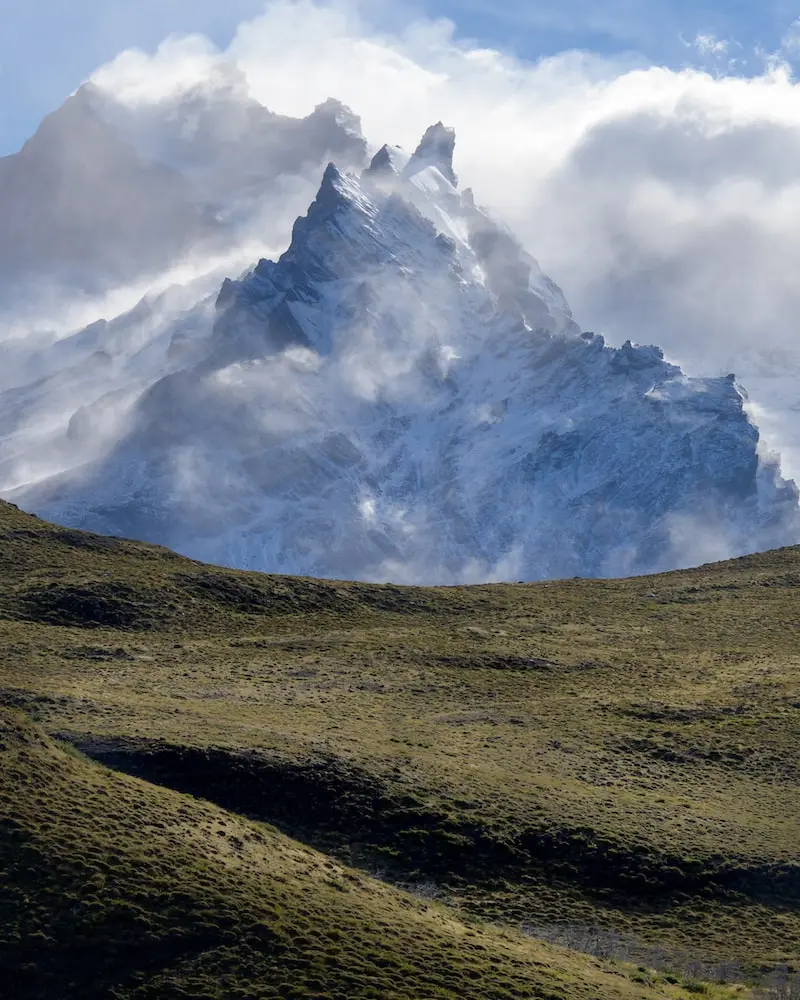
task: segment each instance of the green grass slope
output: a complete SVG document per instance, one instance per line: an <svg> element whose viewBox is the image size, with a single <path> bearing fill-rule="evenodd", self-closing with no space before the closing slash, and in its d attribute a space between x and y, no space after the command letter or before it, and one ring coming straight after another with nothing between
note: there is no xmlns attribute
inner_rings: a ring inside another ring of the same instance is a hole
<svg viewBox="0 0 800 1000"><path fill-rule="evenodd" d="M450 906L500 923L607 927L671 955L740 963L750 971L800 960L800 550L788 549L660 577L434 589L310 581L229 571L193 563L163 549L54 527L0 503L0 703L27 711L49 731L70 738L87 754L114 767L269 823L340 860L434 894Z"/></svg>
<svg viewBox="0 0 800 1000"><path fill-rule="evenodd" d="M20 714L0 709L0 961L3 995L20 1000L88 1000L92 998L295 998L324 1000L449 998L507 1000L514 998L625 1000L687 997L686 991L660 977L635 983L624 971L610 972L597 963L507 932L459 923L444 908L424 903L345 868L265 827L247 822L209 804L113 772L64 751Z"/></svg>

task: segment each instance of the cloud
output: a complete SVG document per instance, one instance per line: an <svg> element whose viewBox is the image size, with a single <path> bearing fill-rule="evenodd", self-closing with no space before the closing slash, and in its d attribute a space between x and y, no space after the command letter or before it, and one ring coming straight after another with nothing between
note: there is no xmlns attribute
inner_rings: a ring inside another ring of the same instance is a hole
<svg viewBox="0 0 800 1000"><path fill-rule="evenodd" d="M565 291L582 326L604 333L612 341L656 342L693 373L716 374L734 369L751 391L753 413L769 430L769 443L782 449L787 470L800 474L800 390L788 375L800 370L795 324L800 313L800 224L800 88L780 56L771 59L762 75L747 80L691 68L677 70L572 51L531 63L460 39L451 21L421 18L392 33L379 29L356 3L274 0L260 17L243 23L224 52L200 36L168 40L153 56L127 51L95 77L130 101L151 100L198 82L236 61L245 72L251 93L274 111L303 116L331 95L347 102L362 118L366 134L374 147L391 140L412 148L427 125L440 118L458 129L457 169L464 186L507 221ZM723 56L717 37L699 33L693 45L711 56ZM676 539L688 537L686 524L676 526Z"/></svg>
<svg viewBox="0 0 800 1000"><path fill-rule="evenodd" d="M299 115L332 94L350 104L362 117L367 136L375 146L389 140L411 147L428 123L440 118L456 127L458 170L464 186L473 186L479 202L489 205L519 233L544 267L564 288L581 324L604 333L613 341L656 342L693 372L713 374L734 369L745 383L788 352L794 358L800 286L796 279L800 245L800 90L788 66L775 56L762 75L750 79L616 61L577 51L529 63L460 40L452 22L423 18L390 35L371 26L355 4L277 1L259 18L242 25L226 55L243 66L253 95L275 110ZM800 472L800 433L790 428L791 409L784 408L771 425L771 442L787 450L789 471ZM718 53L722 42L708 34L697 42ZM785 370L780 359L772 365L776 376Z"/></svg>
<svg viewBox="0 0 800 1000"><path fill-rule="evenodd" d="M210 40L203 35L195 34L179 38L171 37L164 40L152 56L140 49L126 49L112 63L102 67L93 74L93 80L100 87L113 91L119 100L126 104L155 103L164 98L199 86L220 75L227 62Z"/></svg>
<svg viewBox="0 0 800 1000"><path fill-rule="evenodd" d="M101 63L112 58L124 47L153 48L171 33L199 32L227 45L239 21L257 14L263 7L263 0L181 0L74 0L67 4L59 0L37 0L28 4L16 0L0 0L0 17L4 26L0 38L0 153L16 151L40 118L51 111Z"/></svg>
<svg viewBox="0 0 800 1000"><path fill-rule="evenodd" d="M704 34L700 33L694 39L693 46L703 55L711 55L716 56L727 55L731 44L726 40L717 38L714 34Z"/></svg>

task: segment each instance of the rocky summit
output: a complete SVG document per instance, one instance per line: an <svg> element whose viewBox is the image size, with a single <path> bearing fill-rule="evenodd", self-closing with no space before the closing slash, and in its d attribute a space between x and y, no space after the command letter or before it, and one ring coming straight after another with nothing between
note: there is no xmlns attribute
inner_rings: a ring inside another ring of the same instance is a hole
<svg viewBox="0 0 800 1000"><path fill-rule="evenodd" d="M329 163L309 212L295 222L289 247L277 260L263 259L241 277L215 288L179 287L102 326L59 342L63 363L0 396L0 487L7 498L61 523L163 543L194 557L239 567L326 577L435 583L629 574L662 570L789 543L800 537L797 488L781 478L777 460L763 455L736 378L688 378L655 347L627 343L617 350L578 326L562 293L509 231L456 187L454 132L439 123L428 129L414 154L385 145L364 170L349 172ZM39 412L54 391L82 404L39 440L52 461L19 461L19 413ZM338 106L323 112L340 122L350 114Z"/></svg>

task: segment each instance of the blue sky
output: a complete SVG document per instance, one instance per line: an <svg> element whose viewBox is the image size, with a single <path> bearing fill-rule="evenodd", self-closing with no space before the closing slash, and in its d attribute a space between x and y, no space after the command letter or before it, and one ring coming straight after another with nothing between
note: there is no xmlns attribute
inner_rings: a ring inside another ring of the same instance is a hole
<svg viewBox="0 0 800 1000"><path fill-rule="evenodd" d="M686 45L700 34L730 41L728 55L737 58L736 72L755 74L764 66L756 51L774 52L800 12L800 0L557 0L389 0L371 0L363 5L374 21L396 28L416 14L453 19L462 35L531 59L576 47L607 55L636 52L642 60L674 66L704 61L704 56ZM35 128L43 115L54 108L94 69L124 48L138 46L151 51L169 33L203 32L223 47L228 44L239 21L259 14L265 0L70 0L0 0L0 154L14 151ZM721 67L721 55L705 58Z"/></svg>

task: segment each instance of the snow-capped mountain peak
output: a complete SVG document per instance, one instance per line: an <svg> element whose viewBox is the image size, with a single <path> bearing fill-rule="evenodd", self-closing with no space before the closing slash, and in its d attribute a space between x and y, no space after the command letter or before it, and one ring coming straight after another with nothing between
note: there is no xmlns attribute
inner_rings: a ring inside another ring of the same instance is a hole
<svg viewBox="0 0 800 1000"><path fill-rule="evenodd" d="M778 465L760 455L758 431L747 417L736 380L688 378L656 348L627 343L617 350L577 326L562 293L514 237L454 184L454 132L439 123L428 130L413 157L385 145L360 174L329 164L309 210L294 223L289 247L277 260L263 259L242 277L225 281L213 307L209 300L166 324L191 330L187 348L159 355L162 366L131 405L103 458L66 474L32 481L10 497L58 521L161 541L196 557L246 567L313 575L432 582L624 573L664 568L795 540L800 532L797 489L781 479ZM113 403L101 398L83 408L81 428L105 418ZM134 360L107 348L106 369L122 380Z"/></svg>
<svg viewBox="0 0 800 1000"><path fill-rule="evenodd" d="M518 327L571 335L580 333L558 288L543 277L537 264L509 234L455 190L432 163L410 170L390 147L383 147L360 177L342 172L331 162L326 169L317 195L306 215L295 222L290 247L276 263L264 260L240 282L226 281L218 302L221 312L215 333L230 361L235 340L241 344L242 358L251 357L263 340L265 315L272 317L267 336L271 344L295 342L325 353L363 310L371 322L386 303L392 313L410 308L402 300L439 303L435 323L406 317L405 328L428 329L432 338L441 339L443 329L457 328L460 336L475 326L474 336L484 337L487 323L463 325L475 299L486 318L501 306L507 321L513 316ZM452 131L437 125L425 135L442 133L452 139ZM410 291L415 283L424 283L425 290ZM442 183L431 182L431 171Z"/></svg>
<svg viewBox="0 0 800 1000"><path fill-rule="evenodd" d="M410 160L410 156L403 151L401 147L384 144L373 157L368 167L364 172L364 177L368 178L375 182L389 178L400 177Z"/></svg>
<svg viewBox="0 0 800 1000"><path fill-rule="evenodd" d="M441 121L427 128L406 169L409 175L430 166L436 167L453 187L458 187L458 182L453 166L456 137L454 129L445 127Z"/></svg>

